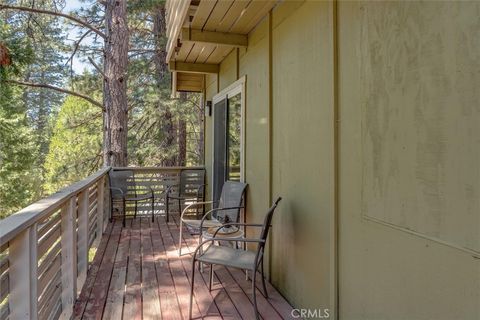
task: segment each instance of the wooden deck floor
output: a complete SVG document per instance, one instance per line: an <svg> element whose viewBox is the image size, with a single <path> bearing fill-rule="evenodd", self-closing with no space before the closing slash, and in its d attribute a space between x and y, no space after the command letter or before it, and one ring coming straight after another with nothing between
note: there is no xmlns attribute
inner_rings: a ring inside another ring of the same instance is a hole
<svg viewBox="0 0 480 320"><path fill-rule="evenodd" d="M188 307L191 276L191 255L185 254L180 258L177 253L179 228L178 221L175 217L167 225L163 217L158 217L153 224L149 218L138 218L134 220L127 220L127 226L123 229L120 220L109 225L98 249L79 298L75 304L74 319L188 319ZM246 280L244 271L216 266L215 270L214 287L208 292L208 268L201 274L198 270L195 279L195 288L193 314L193 318L222 319L254 319L254 315L251 297L251 282ZM257 282L257 298L260 313L263 319L290 319L292 307L286 301L271 285L266 286L270 294L267 300L261 292L261 283ZM186 233L185 246L194 251L196 239Z"/></svg>

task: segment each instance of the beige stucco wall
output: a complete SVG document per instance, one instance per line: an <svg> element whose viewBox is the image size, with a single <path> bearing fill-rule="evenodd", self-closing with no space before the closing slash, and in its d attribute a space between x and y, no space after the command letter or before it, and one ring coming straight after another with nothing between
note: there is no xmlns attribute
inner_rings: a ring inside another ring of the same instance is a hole
<svg viewBox="0 0 480 320"><path fill-rule="evenodd" d="M339 163L339 224L334 224L334 46L333 3L317 1L284 1L273 10L270 32L268 16L249 36L249 48L231 52L221 64L219 77L207 76L206 96L208 100L239 77L246 75L246 114L245 175L249 184L247 218L249 222L260 222L271 198L280 195L285 197L275 217L269 252L271 282L298 308L333 308L335 295L334 229L338 228L340 319L480 319L480 260L475 252L479 248L480 212L479 206L480 102L480 38L474 36L479 30L479 3L362 2L338 2L338 55ZM206 162L210 178L211 156L211 118L206 118ZM272 55L269 62L269 35L271 35ZM274 133L269 137L269 122Z"/></svg>

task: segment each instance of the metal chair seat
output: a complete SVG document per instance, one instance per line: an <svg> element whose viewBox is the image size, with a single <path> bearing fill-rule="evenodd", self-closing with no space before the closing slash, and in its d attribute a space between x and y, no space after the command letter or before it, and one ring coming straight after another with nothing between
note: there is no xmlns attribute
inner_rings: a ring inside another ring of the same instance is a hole
<svg viewBox="0 0 480 320"><path fill-rule="evenodd" d="M197 198L198 197L194 195L190 196L183 196L171 195L170 193L169 197L170 199L181 200L196 200Z"/></svg>
<svg viewBox="0 0 480 320"><path fill-rule="evenodd" d="M197 256L196 260L202 262L214 265L223 265L225 266L254 271L256 269L255 265L256 251L249 251L239 250L235 248L224 246L219 246L213 245L204 250L201 255Z"/></svg>
<svg viewBox="0 0 480 320"><path fill-rule="evenodd" d="M202 224L202 220L196 220L184 219L183 218L182 223L185 224L190 227L196 228L200 228L201 224ZM203 228L208 228L221 226L222 224L219 222L215 220L204 220L203 223Z"/></svg>

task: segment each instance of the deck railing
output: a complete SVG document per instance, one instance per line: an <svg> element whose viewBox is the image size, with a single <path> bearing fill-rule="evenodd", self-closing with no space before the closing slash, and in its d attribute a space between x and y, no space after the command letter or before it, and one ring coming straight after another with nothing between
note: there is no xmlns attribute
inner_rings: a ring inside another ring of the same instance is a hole
<svg viewBox="0 0 480 320"><path fill-rule="evenodd" d="M128 167L126 168L114 168L114 170L131 170L134 172L136 192L139 194L149 192L150 188L154 191L155 197L155 213L163 213L165 209L163 192L170 186L173 186L172 191L177 192L176 186L179 186L180 173L182 169L186 169L186 167ZM151 213L151 205L149 201L144 202L139 202L136 209L139 216L143 214L150 215ZM136 205L130 202L127 205L127 215L133 215ZM176 202L173 202L169 209L173 213L178 212L178 206L176 206ZM124 214L121 212L113 209L113 215L115 216ZM188 167L188 169L204 169L204 167ZM119 206L122 203L118 203ZM116 208L115 202L114 207Z"/></svg>
<svg viewBox="0 0 480 320"><path fill-rule="evenodd" d="M70 319L75 301L79 294L85 281L89 265L89 252L98 246L110 216L110 207L108 183L108 172L111 168L104 168L89 177L29 206L0 222L0 320L29 319ZM167 168L127 168L134 171L139 189L150 187L156 192L155 213L163 213L163 199L162 192L170 185L178 184L181 167L171 167ZM147 213L147 208L138 207L139 214Z"/></svg>

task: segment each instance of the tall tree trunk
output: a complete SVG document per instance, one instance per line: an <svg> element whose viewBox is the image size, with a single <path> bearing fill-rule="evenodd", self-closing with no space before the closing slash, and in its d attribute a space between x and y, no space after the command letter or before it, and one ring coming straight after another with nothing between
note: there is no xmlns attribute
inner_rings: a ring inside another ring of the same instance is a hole
<svg viewBox="0 0 480 320"><path fill-rule="evenodd" d="M153 24L152 30L155 38L156 51L153 60L155 65L156 79L159 90L166 85L164 84L168 78L168 70L167 65L165 62L166 57L165 42L166 32L165 13L165 9L164 5L160 5L152 12ZM176 136L176 126L174 122L174 116L168 104L163 104L160 99L158 103L163 113L161 127L165 136L161 144L161 149L163 154L161 162L161 166L175 166L177 163Z"/></svg>
<svg viewBox="0 0 480 320"><path fill-rule="evenodd" d="M105 15L106 29L105 50L104 69L105 77L104 94L105 118L104 122L106 133L104 136L104 155L105 165L110 166L128 166L127 155L128 114L127 95L127 75L128 53L129 35L127 21L127 0L105 0Z"/></svg>
<svg viewBox="0 0 480 320"><path fill-rule="evenodd" d="M176 146L176 128L173 115L169 107L165 105L165 109L163 117L162 126L162 130L165 135L164 140L162 144L163 157L161 163L162 166L175 166L177 163L177 154L175 146Z"/></svg>
<svg viewBox="0 0 480 320"><path fill-rule="evenodd" d="M187 138L186 121L180 117L179 122L178 129L178 149L179 147L178 164L180 166L186 166L186 155L187 147L186 143L187 141L186 136Z"/></svg>
<svg viewBox="0 0 480 320"><path fill-rule="evenodd" d="M153 32L155 40L156 49L156 53L153 58L154 60L157 77L158 86L161 87L163 83L166 79L168 74L169 74L166 62L165 62L167 53L165 44L166 40L166 33L165 6L161 5L154 10L152 14L153 22Z"/></svg>

